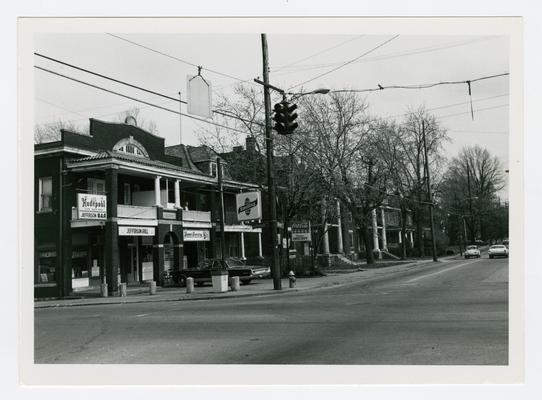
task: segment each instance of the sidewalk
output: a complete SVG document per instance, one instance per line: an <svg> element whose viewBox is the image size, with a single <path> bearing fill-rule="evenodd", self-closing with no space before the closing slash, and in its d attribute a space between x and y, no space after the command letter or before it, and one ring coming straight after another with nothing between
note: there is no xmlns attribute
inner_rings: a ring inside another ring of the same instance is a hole
<svg viewBox="0 0 542 400"><path fill-rule="evenodd" d="M297 277L295 288L289 288L289 279L282 279L282 290L273 290L273 279L264 279L254 280L248 285L241 285L239 291L213 292L212 286L195 287L194 293L186 294L186 287L157 287L156 294L150 296L148 286L128 287L127 297L96 297L96 294L80 293L81 296L90 296L81 298L46 300L34 302L34 309L62 307L122 304L152 302L160 302L194 300L205 300L256 296L275 295L349 284L355 281L370 279L384 275L407 270L431 263L431 259L414 262L408 262L397 265L375 268L368 268L364 265L360 265L360 269L354 269L346 271L326 271L326 276L310 277ZM440 258L445 262L458 256Z"/></svg>

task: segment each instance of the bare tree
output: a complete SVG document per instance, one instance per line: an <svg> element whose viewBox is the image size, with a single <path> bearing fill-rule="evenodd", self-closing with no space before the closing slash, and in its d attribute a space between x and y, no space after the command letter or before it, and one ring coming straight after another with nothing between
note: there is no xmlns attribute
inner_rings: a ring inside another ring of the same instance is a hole
<svg viewBox="0 0 542 400"><path fill-rule="evenodd" d="M299 139L305 141L309 163L318 170L333 196L341 201L349 210L357 227L361 229L365 245L367 263L371 264L375 262L368 228L372 210L380 206L386 194L387 173L385 165L380 158L374 156L374 150L379 138L378 125L373 122L366 113L367 106L355 93L335 93L325 97L307 97L302 103L302 112L304 116L300 129L303 133Z"/></svg>
<svg viewBox="0 0 542 400"><path fill-rule="evenodd" d="M487 239L487 232L494 221L488 214L490 210L495 209L495 205L501 203L498 194L504 187L504 169L500 161L496 156L492 156L486 149L477 145L463 148L457 157L453 158L445 175L443 186L444 200L448 206L467 218L465 220L469 232L470 240L474 241L479 233L481 239ZM451 199L455 199L452 203Z"/></svg>
<svg viewBox="0 0 542 400"><path fill-rule="evenodd" d="M425 161L423 139L425 133L427 146L428 162L432 178L432 186L435 187L440 178L444 160L442 153L444 143L449 140L445 129L441 127L435 117L426 112L424 106L415 110L410 110L400 127L398 141L403 148L402 157L400 164L402 185L397 187L402 191L402 195L409 200L408 205L412 213L413 220L416 226L416 239L419 257L424 257L423 229L428 202L433 200L427 198Z"/></svg>
<svg viewBox="0 0 542 400"><path fill-rule="evenodd" d="M34 144L44 143L58 141L61 139L61 130L65 130L75 132L82 134L88 134L88 125L86 128L82 128L69 121L58 120L58 121L51 123L39 124L35 125L34 138Z"/></svg>

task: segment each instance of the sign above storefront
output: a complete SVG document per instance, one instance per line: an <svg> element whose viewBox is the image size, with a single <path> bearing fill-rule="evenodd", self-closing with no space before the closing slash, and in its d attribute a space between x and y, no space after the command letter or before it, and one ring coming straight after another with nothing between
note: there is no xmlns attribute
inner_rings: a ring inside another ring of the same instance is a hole
<svg viewBox="0 0 542 400"><path fill-rule="evenodd" d="M184 229L183 232L183 240L186 241L210 241L210 231L208 230L204 230L200 229L196 230Z"/></svg>
<svg viewBox="0 0 542 400"><path fill-rule="evenodd" d="M237 217L238 221L244 221L262 219L261 198L261 192L256 191L254 192L250 192L240 193L236 195L236 205Z"/></svg>
<svg viewBox="0 0 542 400"><path fill-rule="evenodd" d="M119 226L119 236L154 236L155 234L155 228L153 227L139 226Z"/></svg>
<svg viewBox="0 0 542 400"><path fill-rule="evenodd" d="M89 194L81 193L77 193L77 201L78 219L103 220L107 219L107 202L106 195Z"/></svg>
<svg viewBox="0 0 542 400"><path fill-rule="evenodd" d="M291 230L292 234L292 241L298 241L300 242L311 241L311 230L310 221L299 221L295 222L292 222Z"/></svg>

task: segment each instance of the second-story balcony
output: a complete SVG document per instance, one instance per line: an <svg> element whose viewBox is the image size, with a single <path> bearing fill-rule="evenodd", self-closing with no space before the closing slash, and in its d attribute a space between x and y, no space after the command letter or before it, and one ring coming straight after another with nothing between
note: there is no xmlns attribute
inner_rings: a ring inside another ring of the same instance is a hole
<svg viewBox="0 0 542 400"><path fill-rule="evenodd" d="M195 228L211 228L211 212L206 211L186 210L182 210L181 212L183 224L184 227Z"/></svg>
<svg viewBox="0 0 542 400"><path fill-rule="evenodd" d="M157 220L157 214L156 207L150 206L143 206L121 205L117 205L117 218L138 219L152 219Z"/></svg>

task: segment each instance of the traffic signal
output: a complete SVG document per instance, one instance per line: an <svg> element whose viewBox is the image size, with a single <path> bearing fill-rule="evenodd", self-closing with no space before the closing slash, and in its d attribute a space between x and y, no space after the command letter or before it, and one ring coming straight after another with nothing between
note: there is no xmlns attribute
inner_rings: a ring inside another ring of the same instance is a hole
<svg viewBox="0 0 542 400"><path fill-rule="evenodd" d="M291 104L285 100L284 100L279 103L275 104L274 108L275 114L273 118L275 122L274 128L277 132L279 134L283 135L292 134L293 132L298 126L297 122L295 122L298 116L294 111L297 109L297 105Z"/></svg>

